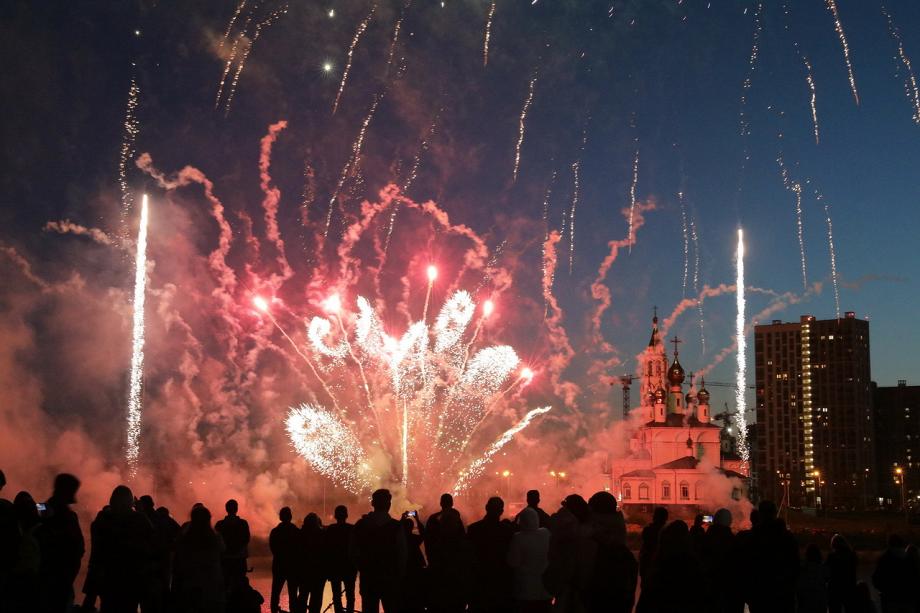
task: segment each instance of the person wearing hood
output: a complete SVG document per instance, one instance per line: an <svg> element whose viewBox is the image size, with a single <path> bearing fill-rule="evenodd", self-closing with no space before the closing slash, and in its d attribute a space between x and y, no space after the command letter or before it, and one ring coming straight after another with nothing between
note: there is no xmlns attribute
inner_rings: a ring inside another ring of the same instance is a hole
<svg viewBox="0 0 920 613"><path fill-rule="evenodd" d="M616 498L608 492L598 492L589 499L591 536L596 546L596 551L592 571L588 584L583 592L584 607L587 613L630 613L633 608L638 577L638 564L633 554L625 545L625 522L622 515L618 510Z"/></svg>
<svg viewBox="0 0 920 613"><path fill-rule="evenodd" d="M583 611L582 594L587 585L591 575L591 569L596 551L596 544L592 538L590 520L591 512L587 502L580 495L572 494L565 498L559 511L552 516L550 524L552 536L549 555L549 566L545 579L548 589L555 597L554 610L563 613L579 613Z"/></svg>
<svg viewBox="0 0 920 613"><path fill-rule="evenodd" d="M519 531L512 536L508 553L508 563L512 571L513 583L513 596L519 613L548 613L551 609L551 595L544 586L543 576L549 565L548 559L551 535L548 529L540 527L538 514L533 508L525 508L517 517Z"/></svg>
<svg viewBox="0 0 920 613"><path fill-rule="evenodd" d="M910 565L906 553L906 544L903 538L896 534L891 534L888 539L888 548L879 558L876 568L872 576L872 584L880 593L882 613L909 613L915 610L912 605L914 597L913 592L918 587L912 581Z"/></svg>
<svg viewBox="0 0 920 613"><path fill-rule="evenodd" d="M405 573L407 554L406 540L401 523L389 515L392 499L390 491L386 489L378 489L372 495L372 511L361 518L356 524L354 530L353 555L360 577L359 581L363 612L368 613L378 613L381 604L385 613L393 613L397 610L399 598L399 588Z"/></svg>

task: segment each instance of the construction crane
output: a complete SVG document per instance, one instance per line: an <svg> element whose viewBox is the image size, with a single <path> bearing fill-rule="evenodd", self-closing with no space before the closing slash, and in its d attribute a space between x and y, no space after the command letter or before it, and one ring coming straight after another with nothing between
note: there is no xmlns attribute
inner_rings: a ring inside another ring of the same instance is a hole
<svg viewBox="0 0 920 613"><path fill-rule="evenodd" d="M624 420L628 419L630 408L630 387L633 380L638 378L630 374L620 375L617 379L610 380L610 386L615 386L618 382L622 387L622 403L623 418Z"/></svg>

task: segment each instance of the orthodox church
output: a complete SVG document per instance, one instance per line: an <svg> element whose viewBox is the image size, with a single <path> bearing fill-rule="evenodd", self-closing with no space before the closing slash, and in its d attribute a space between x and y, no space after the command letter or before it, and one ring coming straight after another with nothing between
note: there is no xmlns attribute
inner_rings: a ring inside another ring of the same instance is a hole
<svg viewBox="0 0 920 613"><path fill-rule="evenodd" d="M738 500L747 488L747 469L733 450L733 445L726 445L722 427L711 423L710 396L703 380L698 391L691 377L688 392L684 394L685 372L678 358L678 338L674 339L673 360L670 364L658 330L657 313L652 321L651 339L639 360L638 378L641 382L641 405L632 412L638 412L641 424L631 437L627 456L613 463L611 467L613 486L622 504L628 507L636 505L648 506L671 505L713 510L712 506L725 500L728 495Z"/></svg>

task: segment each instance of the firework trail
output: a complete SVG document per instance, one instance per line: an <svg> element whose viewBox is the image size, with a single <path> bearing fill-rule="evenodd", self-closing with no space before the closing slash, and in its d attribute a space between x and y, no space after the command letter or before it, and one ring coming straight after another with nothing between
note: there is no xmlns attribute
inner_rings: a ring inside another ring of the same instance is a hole
<svg viewBox="0 0 920 613"><path fill-rule="evenodd" d="M252 15L250 12L247 16L242 27L236 37L232 46L220 78L215 99L214 109L217 110L220 106L223 96L223 92L237 55L240 46L244 41L246 37L246 32L252 20ZM237 20L235 15L227 29L228 37L233 24Z"/></svg>
<svg viewBox="0 0 920 613"><path fill-rule="evenodd" d="M749 58L748 71L742 86L742 93L740 101L739 124L739 128L741 136L746 138L750 133L750 124L747 115L747 103L750 90L753 84L753 77L757 66L759 54L759 48L763 27L763 3L759 2L754 13L754 28L752 45ZM745 162L748 154L745 148Z"/></svg>
<svg viewBox="0 0 920 613"><path fill-rule="evenodd" d="M575 218L579 195L580 186L579 177L580 160L576 160L571 166L573 174L573 194L569 217L569 275L573 272L575 252Z"/></svg>
<svg viewBox="0 0 920 613"><path fill-rule="evenodd" d="M785 164L782 152L776 157L779 165L784 186L786 189L793 192L795 196L795 208L797 237L800 250L801 268L804 290L808 288L803 224L802 207L802 188L801 183L790 178L788 170Z"/></svg>
<svg viewBox="0 0 920 613"><path fill-rule="evenodd" d="M131 477L136 475L138 467L142 410L142 393L145 333L144 309L146 293L146 262L148 211L148 199L145 193L142 198L137 245L135 271L135 284L133 304L132 350L127 416L126 439L126 460Z"/></svg>
<svg viewBox="0 0 920 613"><path fill-rule="evenodd" d="M633 166L632 178L629 191L629 201L630 203L628 225L628 235L633 238L634 230L634 215L636 204L636 192L638 183L639 169L639 161L640 157L638 145L638 136L636 140L637 147L636 148ZM628 252L631 253L632 246L632 242L629 243Z"/></svg>
<svg viewBox="0 0 920 613"><path fill-rule="evenodd" d="M881 9L887 21L889 33L892 38L896 43L898 48L898 56L906 72L904 84L905 93L912 107L914 123L920 124L920 88L913 70L911 61L904 48L902 37L890 14L883 3Z"/></svg>
<svg viewBox="0 0 920 613"><path fill-rule="evenodd" d="M443 109L439 109L438 113L433 120L429 127L427 134L422 140L414 157L412 165L405 181L402 186L402 192L407 194L409 189L417 178L418 172L423 154L428 150L431 140L436 132L440 114ZM399 207L398 201L394 205L391 211L385 239L383 247L383 254L385 257L388 252Z"/></svg>
<svg viewBox="0 0 920 613"><path fill-rule="evenodd" d="M859 106L860 102L856 84L855 77L850 57L850 52L848 42L839 15L836 0L826 0L826 6L833 16L835 29L839 37L848 74L849 83L856 105Z"/></svg>
<svg viewBox="0 0 920 613"><path fill-rule="evenodd" d="M833 235L833 228L829 204L824 200L823 196L816 187L814 191L816 200L823 206L827 228L828 243L832 281L834 293L836 312L836 318L839 319L841 312L837 269L836 260L836 252Z"/></svg>
<svg viewBox="0 0 920 613"><path fill-rule="evenodd" d="M536 75L530 79L528 95L524 103L519 119L519 129L518 138L515 149L515 153L513 173L513 183L517 180L520 162L522 144L523 144L525 133L526 117L533 100L535 86L537 79Z"/></svg>
<svg viewBox="0 0 920 613"><path fill-rule="evenodd" d="M542 208L542 221L544 229L544 238L542 246L542 255L541 259L542 265L542 278L547 279L547 266L549 262L547 256L547 246L549 242L550 231L548 219L550 201L552 192L556 177L556 170L554 169L548 186L545 192ZM548 310L548 299L547 292L544 290L544 319L546 318ZM551 293L553 283L553 275L550 273L548 289Z"/></svg>
<svg viewBox="0 0 920 613"><path fill-rule="evenodd" d="M551 410L550 406L530 410L519 422L500 436L486 451L481 457L476 459L462 472L454 487L454 495L458 495L466 489L475 478L479 476L494 456L499 451L517 434L528 426L536 416L545 414Z"/></svg>
<svg viewBox="0 0 920 613"><path fill-rule="evenodd" d="M400 12L400 15L395 24L393 34L389 48L388 57L384 74L384 80L388 79L395 55L401 31L402 24L406 14L411 5L412 0L406 0Z"/></svg>
<svg viewBox="0 0 920 613"><path fill-rule="evenodd" d="M708 298L712 298L720 296L726 293L732 292L736 289L734 285L728 285L724 283L714 287L704 285L703 289L694 297L684 299L680 302L676 306L669 316L664 319L660 327L660 333L662 337L666 337L671 327L680 315L689 309L697 306L701 304Z"/></svg>
<svg viewBox="0 0 920 613"><path fill-rule="evenodd" d="M690 234L693 245L694 257L693 282L694 291L698 296L700 292L699 282L700 284L700 255L699 240L695 219L691 217L690 222ZM701 355L704 355L706 351L706 342L704 320L703 304L701 300L698 304L698 314L701 345Z"/></svg>
<svg viewBox="0 0 920 613"><path fill-rule="evenodd" d="M246 4L247 0L241 0L229 22L224 35L219 44L219 48L223 48L227 40L228 40L234 24L238 18Z"/></svg>
<svg viewBox="0 0 920 613"><path fill-rule="evenodd" d="M737 352L736 391L736 411L734 420L737 431L737 441L743 467L748 468L750 457L750 452L747 441L746 404L746 380L747 375L746 364L745 302L744 251L743 230L739 227L736 257L736 332Z"/></svg>
<svg viewBox="0 0 920 613"><path fill-rule="evenodd" d="M129 163L135 152L135 145L140 127L137 112L140 90L136 77L132 75L126 106L125 117L122 128L122 140L119 154L118 175L118 181L121 199L121 220L122 234L126 234L128 211L133 208L134 200L128 184L128 171Z"/></svg>
<svg viewBox="0 0 920 613"><path fill-rule="evenodd" d="M281 131L287 127L287 121L281 120L269 126L268 133L261 139L259 163L260 188L264 195L262 204L266 229L266 238L276 247L276 259L282 274L278 276L273 275L271 284L274 288L278 288L285 281L292 277L294 273L286 257L284 241L281 237L277 217L281 194L279 189L273 185L270 170L272 149Z"/></svg>
<svg viewBox="0 0 920 613"><path fill-rule="evenodd" d="M353 60L354 51L362 36L365 32L374 16L378 5L374 3L367 15L359 24L353 37L347 53L347 59L338 91L332 109L332 113L335 114L347 83Z"/></svg>
<svg viewBox="0 0 920 613"><path fill-rule="evenodd" d="M287 13L287 6L273 12L264 20L257 24L252 37L240 56L234 76L225 101L225 116L229 115L233 99L237 90L238 83L248 58L252 50L260 36L263 28L268 27L274 23L278 18Z"/></svg>
<svg viewBox="0 0 920 613"><path fill-rule="evenodd" d="M682 297L686 297L686 293L689 274L689 235L687 215L684 195L684 191L680 190L678 193L681 215L684 264L683 270L682 291Z"/></svg>
<svg viewBox="0 0 920 613"><path fill-rule="evenodd" d="M323 239L328 238L335 207L346 181L350 175L354 175L357 171L363 149L364 141L369 127L375 115L380 102L386 94L386 89L381 93L375 94L372 104L363 122L352 148L352 152L343 168L338 182L329 202L323 233Z"/></svg>
<svg viewBox="0 0 920 613"><path fill-rule="evenodd" d="M496 8L496 2L493 0L490 6L485 26L483 49L483 66L487 66L489 57L489 47L491 34L491 30L493 18Z"/></svg>
<svg viewBox="0 0 920 613"><path fill-rule="evenodd" d="M811 64L807 56L806 57L803 53L802 58L806 71L806 81L808 85L810 94L810 106L813 124L813 130L816 144L819 144L819 126L816 103L816 88Z"/></svg>

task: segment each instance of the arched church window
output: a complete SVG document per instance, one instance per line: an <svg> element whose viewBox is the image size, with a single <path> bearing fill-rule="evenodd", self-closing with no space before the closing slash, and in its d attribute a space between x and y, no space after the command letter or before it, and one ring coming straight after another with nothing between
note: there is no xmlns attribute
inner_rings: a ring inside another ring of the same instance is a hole
<svg viewBox="0 0 920 613"><path fill-rule="evenodd" d="M669 481L664 481L662 484L662 499L666 500L671 498L671 485Z"/></svg>
<svg viewBox="0 0 920 613"><path fill-rule="evenodd" d="M702 481L697 481L695 484L695 500L699 500L703 498L705 494L705 487Z"/></svg>
<svg viewBox="0 0 920 613"><path fill-rule="evenodd" d="M623 485L623 489L622 491L624 500L630 500L631 498L631 484L627 483Z"/></svg>
<svg viewBox="0 0 920 613"><path fill-rule="evenodd" d="M645 483L641 483L639 487L638 494L640 500L649 500L649 486Z"/></svg>
<svg viewBox="0 0 920 613"><path fill-rule="evenodd" d="M685 481L682 481L679 486L680 490L680 498L683 500L689 500L690 496L689 495L690 492L689 487L689 483Z"/></svg>

